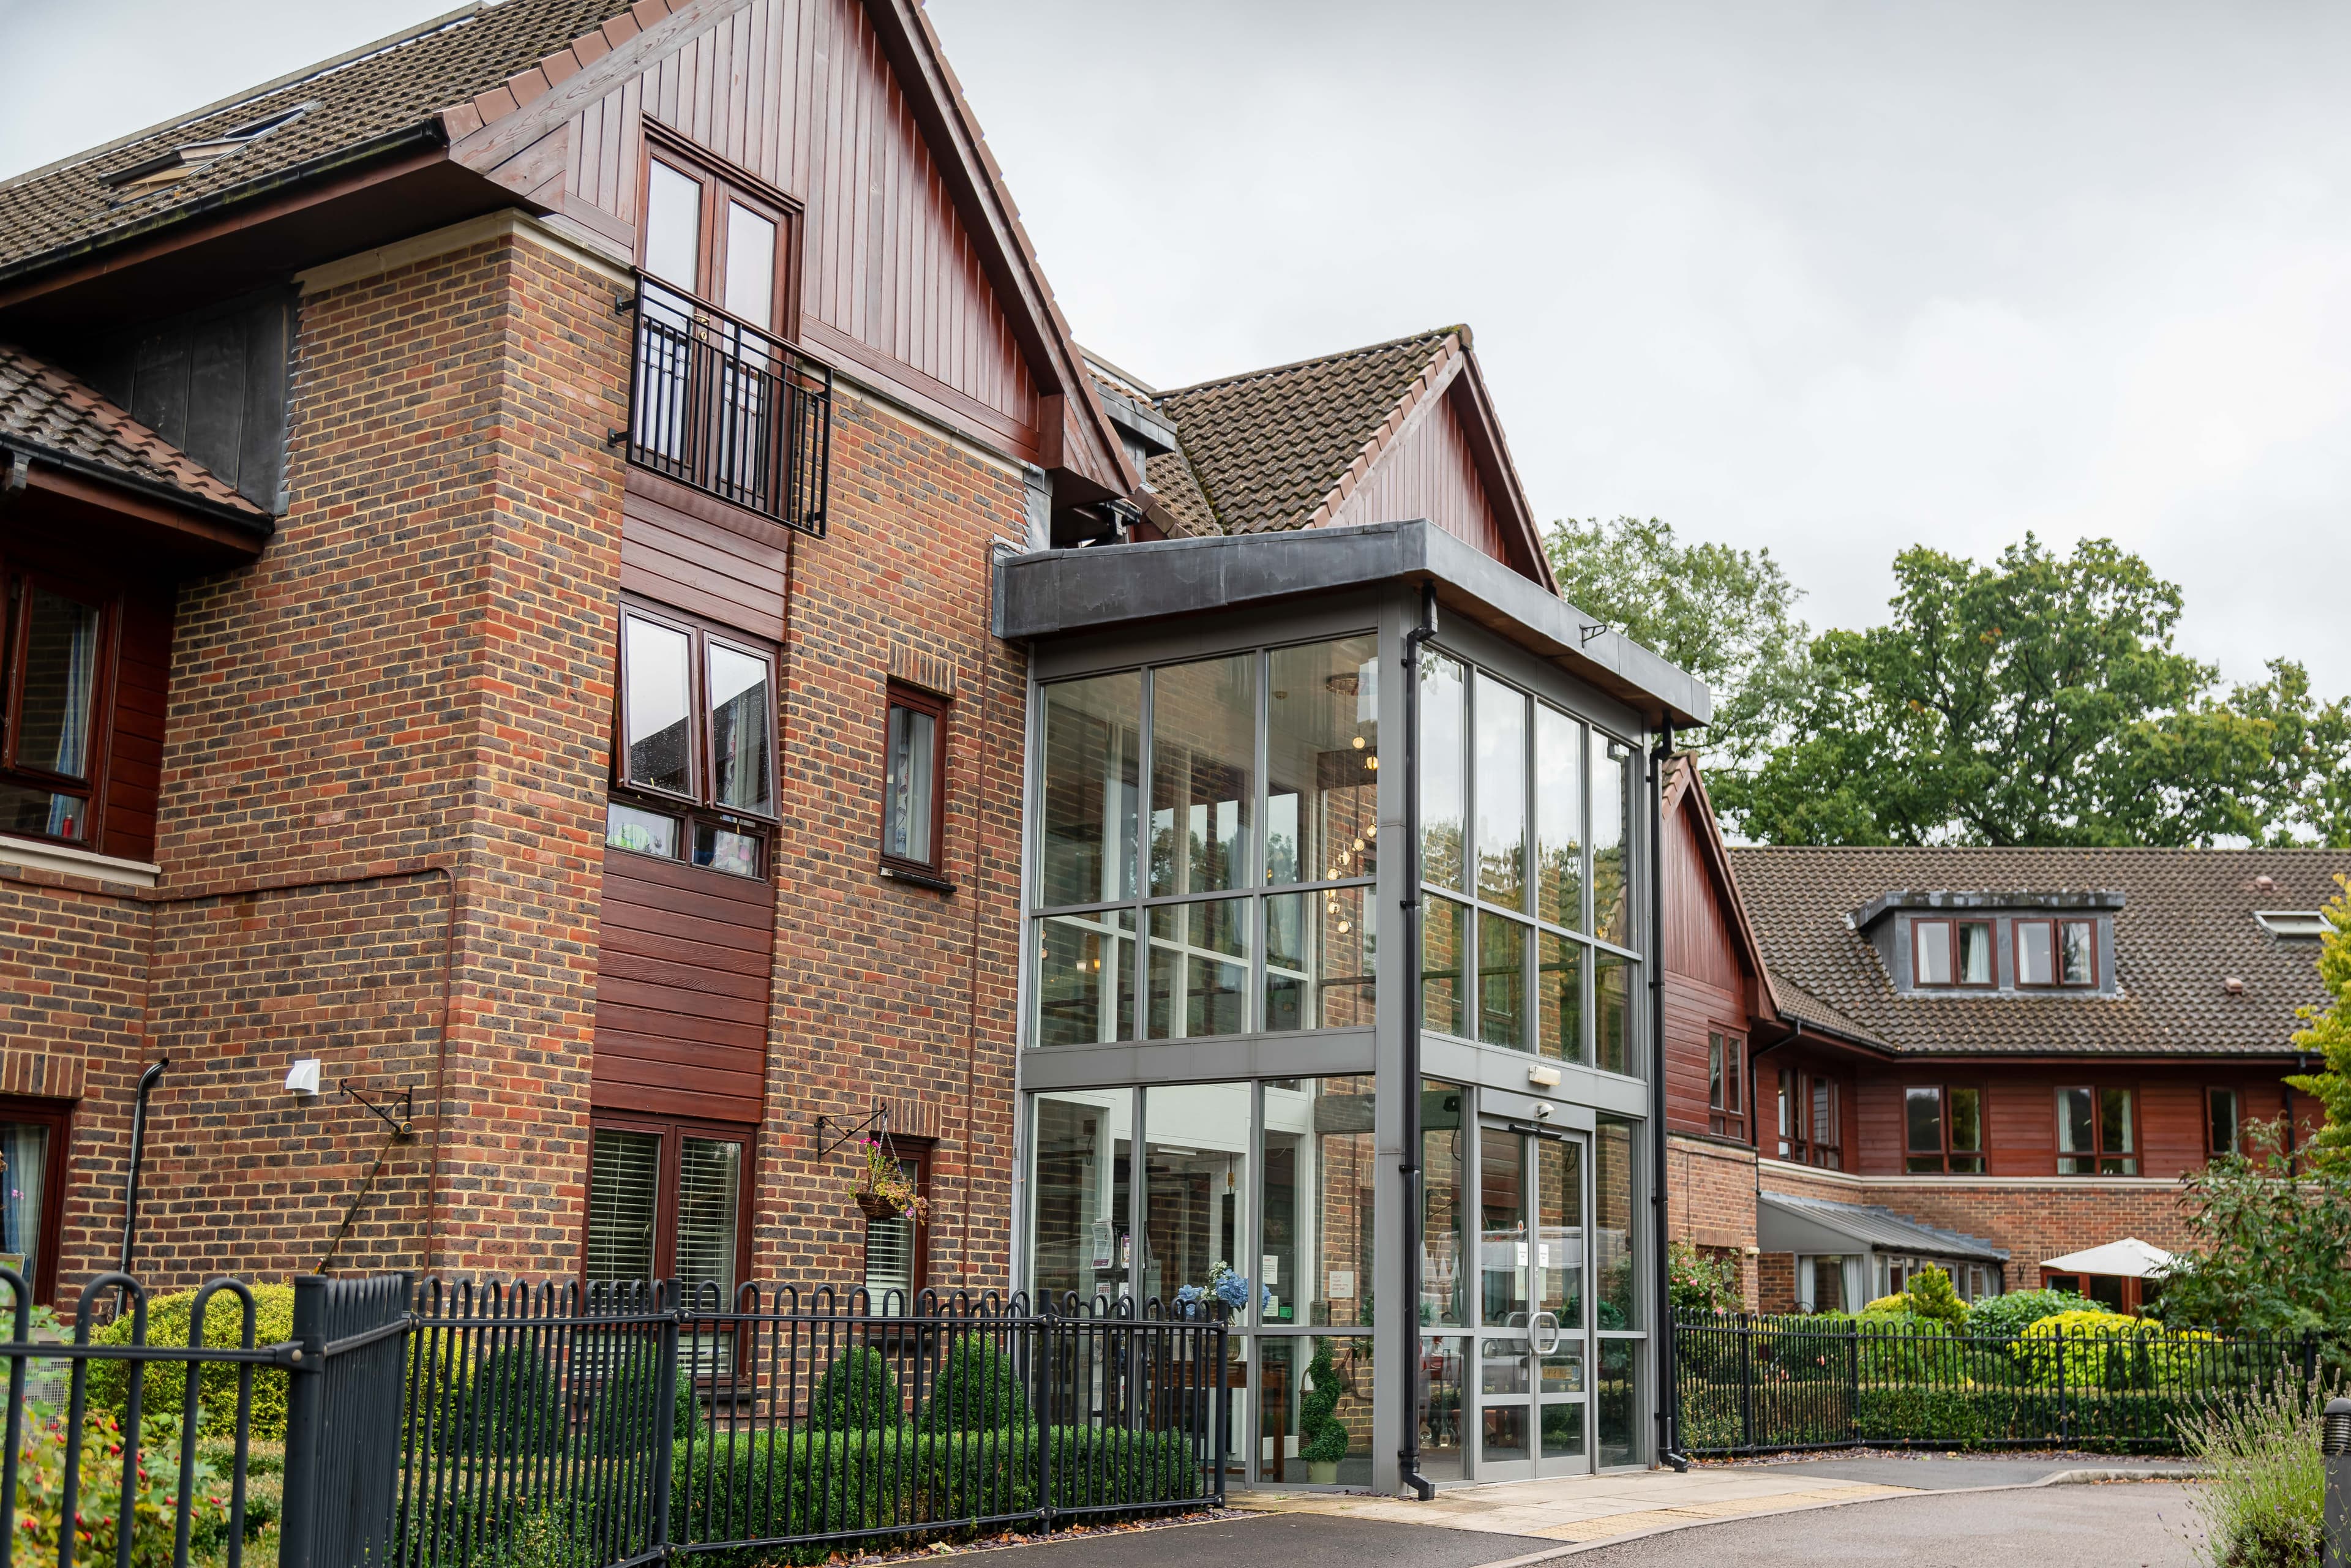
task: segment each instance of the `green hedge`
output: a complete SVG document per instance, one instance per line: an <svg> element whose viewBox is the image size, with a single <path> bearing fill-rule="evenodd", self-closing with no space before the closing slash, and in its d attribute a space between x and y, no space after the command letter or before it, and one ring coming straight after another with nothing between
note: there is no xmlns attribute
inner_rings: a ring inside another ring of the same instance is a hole
<svg viewBox="0 0 2351 1568"><path fill-rule="evenodd" d="M254 1367L249 1433L256 1441L282 1442L286 1428L287 1373L280 1367ZM200 1375L201 1435L225 1437L235 1433L238 1364L214 1362ZM187 1346L196 1291L150 1297L146 1324L149 1345ZM294 1290L292 1285L254 1285L256 1347L282 1343L291 1338ZM147 1363L141 1389L143 1414L179 1416L185 1397L185 1364ZM205 1310L204 1339L208 1347L241 1346L244 1306L234 1291L216 1291ZM89 1398L94 1407L116 1411L127 1409L129 1362L101 1360L89 1363ZM119 1345L130 1344L134 1320L127 1314L92 1334L93 1343Z"/></svg>
<svg viewBox="0 0 2351 1568"><path fill-rule="evenodd" d="M851 1538L917 1525L949 1527L967 1520L1028 1512L1037 1508L1038 1428L1018 1427L990 1432L933 1432L902 1427L862 1431L811 1431L715 1436L677 1451L673 1493L673 1538L682 1543L820 1533ZM1185 1434L1055 1427L1048 1434L1056 1508L1102 1506L1144 1510L1194 1496L1206 1482L1204 1467ZM717 1554L730 1563L820 1563L846 1543L838 1540L799 1549Z"/></svg>
<svg viewBox="0 0 2351 1568"><path fill-rule="evenodd" d="M2067 1391L2000 1385L1943 1387L1894 1382L1840 1388L1809 1385L1758 1385L1749 1396L1755 1447L1772 1449L1842 1444L1877 1446L1914 1443L1973 1448L2050 1445L2063 1440L2081 1448L2177 1452L2182 1423L2211 1406L2213 1396L2186 1389ZM1680 1432L1685 1448L1703 1452L1736 1449L1748 1441L1739 1385L1684 1382Z"/></svg>

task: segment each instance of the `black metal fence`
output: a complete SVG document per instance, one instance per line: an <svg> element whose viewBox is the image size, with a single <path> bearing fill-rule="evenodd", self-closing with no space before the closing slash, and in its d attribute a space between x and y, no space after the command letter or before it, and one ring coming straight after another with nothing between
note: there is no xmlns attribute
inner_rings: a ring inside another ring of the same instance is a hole
<svg viewBox="0 0 2351 1568"><path fill-rule="evenodd" d="M831 371L770 335L644 279L632 299L622 302L635 316L629 428L614 436L624 441L630 460L819 538L826 531Z"/></svg>
<svg viewBox="0 0 2351 1568"><path fill-rule="evenodd" d="M2146 1320L2117 1319L2115 1326L2088 1329L2055 1324L2013 1335L1972 1335L1931 1323L1866 1322L1846 1318L1728 1315L1684 1319L1676 1325L1675 1375L1681 1447L1686 1453L1717 1455L1860 1447L2057 1448L2178 1452L2181 1422L2267 1387L2306 1388L2336 1375L2346 1347L2317 1335L2228 1336L2169 1330Z"/></svg>
<svg viewBox="0 0 2351 1568"><path fill-rule="evenodd" d="M1080 1516L1177 1511L1222 1501L1229 1452L1227 1326L1216 1319L1070 1299L1033 1312L1025 1298L924 1295L911 1303L747 1285L732 1301L665 1285L413 1285L408 1276L297 1280L290 1298L225 1279L161 1305L175 1343L152 1339L148 1294L125 1274L102 1275L81 1293L69 1337L50 1337L21 1277L0 1270L14 1309L1 1493L14 1500L13 1528L0 1529L0 1568L37 1561L150 1568L276 1562L288 1568L457 1568L529 1562L602 1568L715 1552L729 1563L821 1560L841 1547L987 1526L1043 1528Z"/></svg>

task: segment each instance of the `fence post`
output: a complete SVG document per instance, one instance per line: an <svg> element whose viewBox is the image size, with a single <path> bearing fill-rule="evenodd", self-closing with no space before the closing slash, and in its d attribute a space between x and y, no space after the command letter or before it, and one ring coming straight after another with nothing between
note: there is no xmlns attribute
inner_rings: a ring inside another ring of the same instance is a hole
<svg viewBox="0 0 2351 1568"><path fill-rule="evenodd" d="M679 1347L684 1306L680 1281L673 1281L667 1283L668 1310L660 1325L657 1383L654 1400L654 1429L652 1434L653 1534L646 1550L665 1560L669 1554L674 1474L674 1441Z"/></svg>
<svg viewBox="0 0 2351 1568"><path fill-rule="evenodd" d="M1210 1348L1214 1360L1213 1375L1215 1393L1212 1426L1214 1452L1215 1498L1219 1508L1226 1503L1227 1486L1229 1399L1228 1326L1220 1318L1216 1322Z"/></svg>
<svg viewBox="0 0 2351 1568"><path fill-rule="evenodd" d="M1052 1474L1051 1463L1054 1409L1052 1400L1055 1351L1052 1316L1035 1314L1033 1310L1024 1330L1033 1339L1030 1350L1031 1382L1035 1391L1031 1402L1037 1437L1038 1490L1037 1509L1045 1531L1050 1533L1053 1515Z"/></svg>
<svg viewBox="0 0 2351 1568"><path fill-rule="evenodd" d="M1848 1446L1855 1440L1859 1428L1860 1404L1859 1388L1859 1358L1860 1325L1856 1322L1847 1324L1845 1334L1848 1351L1848 1391L1849 1400L1845 1414L1845 1438Z"/></svg>
<svg viewBox="0 0 2351 1568"><path fill-rule="evenodd" d="M296 1358L288 1375L286 1439L280 1523L279 1568L313 1568L322 1478L320 1471L319 1436L322 1419L328 1280L320 1275L302 1275L295 1278L291 1333Z"/></svg>
<svg viewBox="0 0 2351 1568"><path fill-rule="evenodd" d="M1741 1402L1743 1448L1751 1453L1756 1444L1753 1401L1755 1319L1745 1318L1740 1330L1740 1343L1742 1353Z"/></svg>
<svg viewBox="0 0 2351 1568"><path fill-rule="evenodd" d="M2065 1332L2061 1322L2055 1328L2055 1345L2061 1448L2071 1448L2073 1429L2071 1398L2067 1385Z"/></svg>

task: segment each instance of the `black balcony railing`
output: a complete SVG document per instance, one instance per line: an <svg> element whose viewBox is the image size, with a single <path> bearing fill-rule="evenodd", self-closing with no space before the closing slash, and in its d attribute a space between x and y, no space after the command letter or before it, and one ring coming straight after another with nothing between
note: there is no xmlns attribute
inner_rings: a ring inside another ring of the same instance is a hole
<svg viewBox="0 0 2351 1568"><path fill-rule="evenodd" d="M629 428L622 433L631 462L814 536L824 535L828 512L831 371L764 332L643 278L632 301L634 330Z"/></svg>

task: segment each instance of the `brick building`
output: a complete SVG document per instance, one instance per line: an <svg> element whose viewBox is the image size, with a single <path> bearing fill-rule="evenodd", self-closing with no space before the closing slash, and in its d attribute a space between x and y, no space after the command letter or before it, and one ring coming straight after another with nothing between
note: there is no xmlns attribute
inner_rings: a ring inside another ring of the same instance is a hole
<svg viewBox="0 0 2351 1568"><path fill-rule="evenodd" d="M120 1246L134 1083L155 1060L135 1267L167 1284L236 1265L271 1275L323 1266L856 1279L870 1258L841 1159L818 1165L813 1124L854 1125L879 1109L932 1200L932 1221L872 1250L886 1281L1004 1276L1025 665L988 628L994 554L1096 530L1138 486L920 10L851 0L514 0L444 19L0 186L0 551L11 591L0 900L7 1236L44 1296L71 1293ZM283 1088L302 1060L322 1064L315 1100Z"/></svg>
<svg viewBox="0 0 2351 1568"><path fill-rule="evenodd" d="M1750 1300L1765 1309L1846 1306L1897 1288L1907 1270L1934 1261L1969 1294L2041 1286L2044 1261L2127 1238L2174 1249L2187 1239L2176 1183L2258 1122L2283 1120L2291 1140L2305 1140L2322 1111L2282 1080L2311 1065L2291 1044L2301 1007L2321 1004L2318 910L2351 870L2342 851L1728 848L1695 768L1685 758L1670 772L1664 829L1669 1186L1675 1234L1741 1262ZM2119 1305L2137 1301L2137 1280L2068 1276Z"/></svg>
<svg viewBox="0 0 2351 1568"><path fill-rule="evenodd" d="M0 185L0 1246L45 1299L68 1300L120 1253L152 1284L325 1270L841 1284L1166 1298L1228 1269L1253 1282L1225 1379L1239 1473L1290 1482L1489 1479L1646 1463L1658 1420L1654 843L1660 736L1708 716L1704 686L1561 602L1466 327L1163 391L1078 351L920 7L904 0L507 0L458 14ZM1298 1396L1318 1338L1353 1372L1336 1476L1300 1475ZM929 1201L926 1218L867 1220L852 1199L860 1131L876 1130ZM143 1083L145 1141L136 1235L125 1201Z"/></svg>

